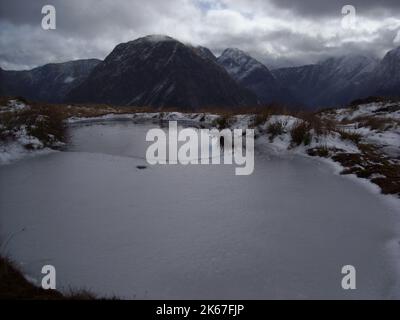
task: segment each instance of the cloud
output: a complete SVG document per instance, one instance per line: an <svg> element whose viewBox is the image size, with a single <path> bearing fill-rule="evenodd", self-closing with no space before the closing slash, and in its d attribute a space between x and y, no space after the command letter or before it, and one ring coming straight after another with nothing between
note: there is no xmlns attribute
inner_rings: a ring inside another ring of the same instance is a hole
<svg viewBox="0 0 400 320"><path fill-rule="evenodd" d="M400 13L400 1L396 0L331 0L327 1L313 0L304 0L300 1L292 0L271 0L275 5L281 8L290 9L291 11L304 16L320 17L333 16L337 15L341 13L341 8L346 5L351 5L355 7L358 12L364 15L375 15L390 14L394 15Z"/></svg>
<svg viewBox="0 0 400 320"><path fill-rule="evenodd" d="M271 65L286 63L293 64L311 63L329 56L361 52L377 56L381 56L396 45L395 39L400 29L400 19L396 18L400 8L400 1L383 0L379 1L352 1L357 8L358 16L357 24L355 30L344 30L341 26L341 6L347 2L338 0L327 2L312 0L299 1L279 0L149 0L116 0L112 1L100 0L37 0L33 1L13 0L0 0L0 67L7 69L20 69L29 68L51 62L64 61L81 58L104 58L118 43L128 41L147 34L167 34L185 42L207 46L217 54L227 47L238 47L250 53L260 60ZM41 29L41 6L49 3L55 5L57 12L57 29L48 31Z"/></svg>

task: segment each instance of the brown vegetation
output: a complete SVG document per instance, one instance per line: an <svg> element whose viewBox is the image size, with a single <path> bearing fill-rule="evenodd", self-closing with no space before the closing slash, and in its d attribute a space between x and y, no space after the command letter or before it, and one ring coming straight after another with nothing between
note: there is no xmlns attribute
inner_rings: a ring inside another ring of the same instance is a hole
<svg viewBox="0 0 400 320"><path fill-rule="evenodd" d="M56 290L45 290L27 281L23 275L12 261L6 258L0 256L0 300L91 300L98 299L94 294L87 290L78 290L80 291L71 290L66 295Z"/></svg>
<svg viewBox="0 0 400 320"><path fill-rule="evenodd" d="M358 117L352 120L357 123L359 128L363 127L367 127L371 129L371 130L384 131L390 128L393 124L393 120L389 118L385 118L376 116L366 116L362 117Z"/></svg>
<svg viewBox="0 0 400 320"><path fill-rule="evenodd" d="M283 122L279 121L275 121L277 122L270 123L267 128L267 132L270 136L269 138L271 142L278 136L284 133L284 126Z"/></svg>
<svg viewBox="0 0 400 320"><path fill-rule="evenodd" d="M310 131L311 130L311 126L308 122L302 121L298 121L293 127L290 132L292 145L297 146L302 145L300 144L308 145L311 143L312 135Z"/></svg>
<svg viewBox="0 0 400 320"><path fill-rule="evenodd" d="M330 157L335 161L341 164L345 169L340 173L344 175L354 174L358 177L368 179L381 188L383 194L392 194L400 197L400 161L396 159L392 159L380 152L374 145L358 143L358 147L362 153L346 153L341 150L323 147L310 149L306 152L311 156Z"/></svg>
<svg viewBox="0 0 400 320"><path fill-rule="evenodd" d="M361 139L362 139L362 135L358 133L346 130L340 130L340 129L336 131L339 133L342 140L347 140L351 141L356 144L360 143Z"/></svg>

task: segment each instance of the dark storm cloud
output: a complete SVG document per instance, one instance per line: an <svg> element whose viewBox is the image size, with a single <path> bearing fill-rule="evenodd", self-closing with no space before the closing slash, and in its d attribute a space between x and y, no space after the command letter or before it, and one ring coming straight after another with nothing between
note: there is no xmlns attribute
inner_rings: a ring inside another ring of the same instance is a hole
<svg viewBox="0 0 400 320"><path fill-rule="evenodd" d="M359 13L366 14L382 13L383 12L395 14L400 14L400 0L331 0L327 1L315 0L272 0L275 6L292 10L302 15L318 17L323 16L333 16L338 14L343 6L348 5L354 6Z"/></svg>
<svg viewBox="0 0 400 320"><path fill-rule="evenodd" d="M168 1L134 1L116 0L112 1L98 0L34 0L30 1L22 0L0 0L0 20L4 20L16 25L26 24L33 26L40 26L42 17L41 10L44 5L49 4L55 6L57 13L57 29L62 32L67 33L72 33L76 36L88 36L115 29L134 27L140 28L140 26L145 25L149 18L158 14L168 15L173 13L169 9Z"/></svg>
<svg viewBox="0 0 400 320"><path fill-rule="evenodd" d="M392 42L400 30L400 0L357 0L351 1L334 0L328 1L306 0L301 1L277 0L129 0L0 0L0 67L7 69L18 69L29 68L49 62L58 62L81 58L104 58L118 43L128 41L147 34L167 34L186 42L207 46L217 53L228 47L237 47L249 52L260 60L272 65L312 63L330 55L338 55L350 53L364 53L380 56L396 45ZM353 4L361 16L366 18L360 22L360 29L350 32L343 32L340 25L341 7L345 4ZM46 31L41 28L41 8L46 4L55 5L57 12L57 30Z"/></svg>
<svg viewBox="0 0 400 320"><path fill-rule="evenodd" d="M30 1L16 0L0 0L0 31L1 37L0 66L7 68L25 68L49 62L89 57L102 58L119 42L133 39L146 32L146 27L160 16L174 16L171 10L174 6L169 6L167 1L131 1L117 0L113 1L97 0L34 0ZM41 10L45 4L51 4L56 7L57 29L49 31L41 29L41 21L43 17ZM156 28L148 31L157 31Z"/></svg>

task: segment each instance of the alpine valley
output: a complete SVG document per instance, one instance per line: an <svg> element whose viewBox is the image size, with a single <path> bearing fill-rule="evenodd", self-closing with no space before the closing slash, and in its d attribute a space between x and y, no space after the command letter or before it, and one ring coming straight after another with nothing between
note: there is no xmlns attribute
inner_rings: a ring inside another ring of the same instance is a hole
<svg viewBox="0 0 400 320"><path fill-rule="evenodd" d="M371 96L398 97L400 90L400 47L390 51L380 60L360 55L333 57L315 64L302 66L281 68L272 70L246 53L236 48L228 48L217 58L208 48L186 44L167 36L159 35L151 35L125 43L118 44L104 60L90 59L48 64L31 70L19 71L11 71L0 69L0 96L20 96L32 101L55 103L81 103L144 106L159 110L164 110L174 108L181 111L197 111L207 108L230 109L241 109L268 105L274 103L292 108L314 110L326 107L336 107L347 104L354 100Z"/></svg>

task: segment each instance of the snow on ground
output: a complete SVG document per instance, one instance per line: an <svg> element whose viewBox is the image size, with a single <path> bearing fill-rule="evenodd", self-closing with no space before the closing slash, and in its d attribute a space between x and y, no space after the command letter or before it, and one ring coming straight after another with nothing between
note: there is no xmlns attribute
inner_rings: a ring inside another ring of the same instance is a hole
<svg viewBox="0 0 400 320"><path fill-rule="evenodd" d="M48 154L56 151L49 148L38 149L34 150L27 150L21 143L17 142L5 144L0 144L0 165L10 164L11 163L18 160L39 155Z"/></svg>
<svg viewBox="0 0 400 320"><path fill-rule="evenodd" d="M400 157L400 106L394 103L383 103L379 102L346 108L324 111L319 114L319 118L332 120L337 123L337 128L319 136L312 127L310 131L310 138L307 144L294 145L291 135L292 128L305 120L289 115L270 115L263 123L255 125L256 116L251 114L229 116L226 124L232 129L244 129L251 128L255 130L256 146L268 148L272 152L276 154L296 154L308 157L310 149L336 150L335 152L350 154L362 154L357 142L343 137L342 132L359 134L361 144L369 144L375 146L382 152L390 157L396 158ZM66 124L87 123L101 121L118 121L122 120L133 121L179 121L204 125L210 127L218 127L220 115L207 113L156 112L150 113L128 113L124 114L112 113L97 117L72 117L66 120ZM6 145L0 145L0 163L6 163L33 153L44 148L43 144L36 138L29 136L26 129L22 126L15 134L15 141ZM360 122L369 117L373 119L386 119L384 128L380 130ZM5 109L17 112L29 106L14 100L6 107L2 107L1 111ZM283 129L274 138L268 132L269 127L278 122ZM28 144L30 151L25 149ZM334 156L330 153L329 157ZM373 178L377 178L374 174Z"/></svg>
<svg viewBox="0 0 400 320"><path fill-rule="evenodd" d="M54 152L54 150L45 147L44 143L37 138L28 133L28 127L25 125L20 125L10 130L5 130L4 126L0 124L1 131L9 137L4 140L0 140L0 165L4 164L8 164L14 161L41 154L46 154L50 152ZM31 107L22 102L17 100L10 100L6 106L0 106L0 113L18 113ZM53 146L60 146L62 143L54 141ZM54 140L54 136L49 136L50 140ZM38 118L39 122L42 119Z"/></svg>
<svg viewBox="0 0 400 320"><path fill-rule="evenodd" d="M310 148L321 147L334 148L342 150L349 153L356 153L360 152L357 146L354 142L342 139L339 133L333 132L326 135L317 135L313 134L311 143L307 146L302 145L294 147L291 144L291 139L290 132L294 125L304 120L288 115L273 115L263 124L255 128L256 135L261 136L261 140L268 138L268 134L265 133L269 125L277 122L281 123L284 129L282 134L275 137L272 141L268 141L270 148L278 152L288 152L302 154L306 154L306 150ZM214 114L200 113L162 112L160 113L111 114L108 114L103 116L90 118L82 118L74 117L67 120L68 124L87 122L114 120L152 120L175 121L201 122L210 125L221 116ZM346 125L343 129L361 134L365 138L366 142L374 143L378 143L384 146L400 147L400 129L398 128L391 131L379 132L366 128L360 128L356 129L354 125ZM371 115L371 113L382 107L375 104L365 106L366 110L359 108L351 114L351 109L337 109L335 119L340 120L346 118L354 118L360 115ZM230 121L230 126L232 129L247 128L252 128L252 123L254 119L254 115L235 115Z"/></svg>
<svg viewBox="0 0 400 320"><path fill-rule="evenodd" d="M138 125L114 122L109 125L79 126L71 130L73 152L61 152L53 156L24 162L17 166L0 167L0 207L3 230L28 230L13 239L8 250L15 261L24 262L24 272L39 280L43 260L54 262L60 275L56 288L89 288L100 296L114 294L122 298L151 299L204 299L329 298L342 299L399 297L399 291L394 288L397 278L398 236L395 211L382 201L347 179L333 175L333 170L316 160L299 157L277 157L256 153L257 173L246 177L234 176L231 166L152 166L143 171L135 168L146 160L136 158L146 149L145 134L155 126L151 124ZM359 267L357 277L368 280L368 284L350 292L342 290L337 277L328 274L340 274L341 267L349 261ZM25 183L16 183L16 177L27 177ZM72 269L70 262L78 259L80 263ZM110 277L113 272L119 276Z"/></svg>
<svg viewBox="0 0 400 320"><path fill-rule="evenodd" d="M0 164L8 164L14 161L19 160L24 158L42 154L46 154L55 151L49 148L45 148L43 144L39 139L28 134L25 126L21 126L19 130L14 133L14 140L10 142L0 143Z"/></svg>
<svg viewBox="0 0 400 320"><path fill-rule="evenodd" d="M268 143L271 150L279 153L286 152L306 155L306 149L319 147L339 149L349 153L358 153L359 150L355 143L348 140L343 140L338 132L333 132L320 136L313 134L311 142L307 147L303 145L292 147L290 132L294 125L302 121L301 119L288 115L273 115L263 124L255 128L256 136L260 137L260 143ZM201 113L158 112L151 113L136 113L118 114L114 113L96 117L72 117L66 120L67 124L102 121L135 120L152 120L196 122L211 125L221 116L215 114ZM381 132L365 127L358 127L358 122L342 125L341 129L346 131L360 134L364 142L378 145L388 152L394 154L400 149L400 129L398 125L389 130ZM395 119L400 118L400 109L390 113L386 111L378 112L377 111L395 106L392 104L376 103L373 103L352 108L346 108L334 110L322 114L320 118L325 118L330 117L339 122L345 119L349 121L360 117L373 116L393 117ZM254 115L235 115L230 121L230 127L234 129L243 128L241 129L251 128L254 119ZM26 144L32 144L35 149L41 149L40 142L27 136L26 131L22 130L18 135L17 143ZM279 135L270 141L266 132L268 126L277 122L281 123L283 127L283 133ZM20 110L27 107L25 104L13 100L13 103L9 105L7 110Z"/></svg>
<svg viewBox="0 0 400 320"><path fill-rule="evenodd" d="M349 153L356 153L360 151L355 144L350 141L342 140L339 133L333 133L323 136L319 136L313 135L310 145L306 146L302 145L294 147L291 144L291 137L290 132L294 125L302 121L301 119L288 115L272 115L266 122L255 129L256 136L258 136L257 143L264 145L275 153L291 153L307 155L306 150L310 148L320 147L335 148L342 150ZM125 120L151 120L174 121L195 122L211 125L221 116L215 114L201 113L160 112L162 113L146 113L124 114L110 114L98 117L90 118L69 118L66 122L70 124L77 123L102 121ZM245 129L253 127L254 115L248 114L233 116L229 124L231 129ZM266 132L268 126L279 121L283 126L284 130L283 134L279 135L270 141Z"/></svg>
<svg viewBox="0 0 400 320"><path fill-rule="evenodd" d="M293 153L306 155L306 150L312 148L318 147L337 148L349 153L355 153L359 152L358 147L351 141L342 140L339 133L335 132L331 132L330 134L316 136L312 129L312 139L310 144L308 145L293 146L290 132L295 125L304 121L300 119L289 115L273 115L263 124L256 128L256 133L265 145L265 142L269 144L269 148L277 153ZM247 128L251 127L254 116L252 115L239 115L241 116L236 116L231 128ZM283 127L283 133L277 136L271 141L265 132L270 125L275 123L280 123Z"/></svg>
<svg viewBox="0 0 400 320"><path fill-rule="evenodd" d="M219 117L218 115L197 113L164 112L154 112L152 113L141 113L119 114L112 113L97 117L72 117L66 120L66 123L70 124L90 122L105 121L134 120L152 120L175 121L201 122L210 123Z"/></svg>
<svg viewBox="0 0 400 320"><path fill-rule="evenodd" d="M20 101L16 100L10 100L6 106L0 106L0 113L11 112L15 112L23 110L29 108L26 104Z"/></svg>
<svg viewBox="0 0 400 320"><path fill-rule="evenodd" d="M326 117L331 116L334 120L346 123L339 126L344 130L360 134L363 142L375 145L390 155L396 157L400 156L400 105L395 103L369 103L371 104L360 105L354 108L344 108L331 111L329 115L326 113L321 116ZM386 122L383 129L374 129L367 126L363 126L359 119L368 119L369 118Z"/></svg>
<svg viewBox="0 0 400 320"><path fill-rule="evenodd" d="M394 103L374 102L375 103L363 104L354 107L342 108L328 111L323 115L333 114L337 121L348 120L353 120L360 117L370 116L389 117L393 119L400 119L400 107L398 103Z"/></svg>
<svg viewBox="0 0 400 320"><path fill-rule="evenodd" d="M134 114L108 114L103 116L95 117L72 117L68 118L65 122L68 124L91 122L103 121L112 120L118 121L116 120L130 120L134 118Z"/></svg>

